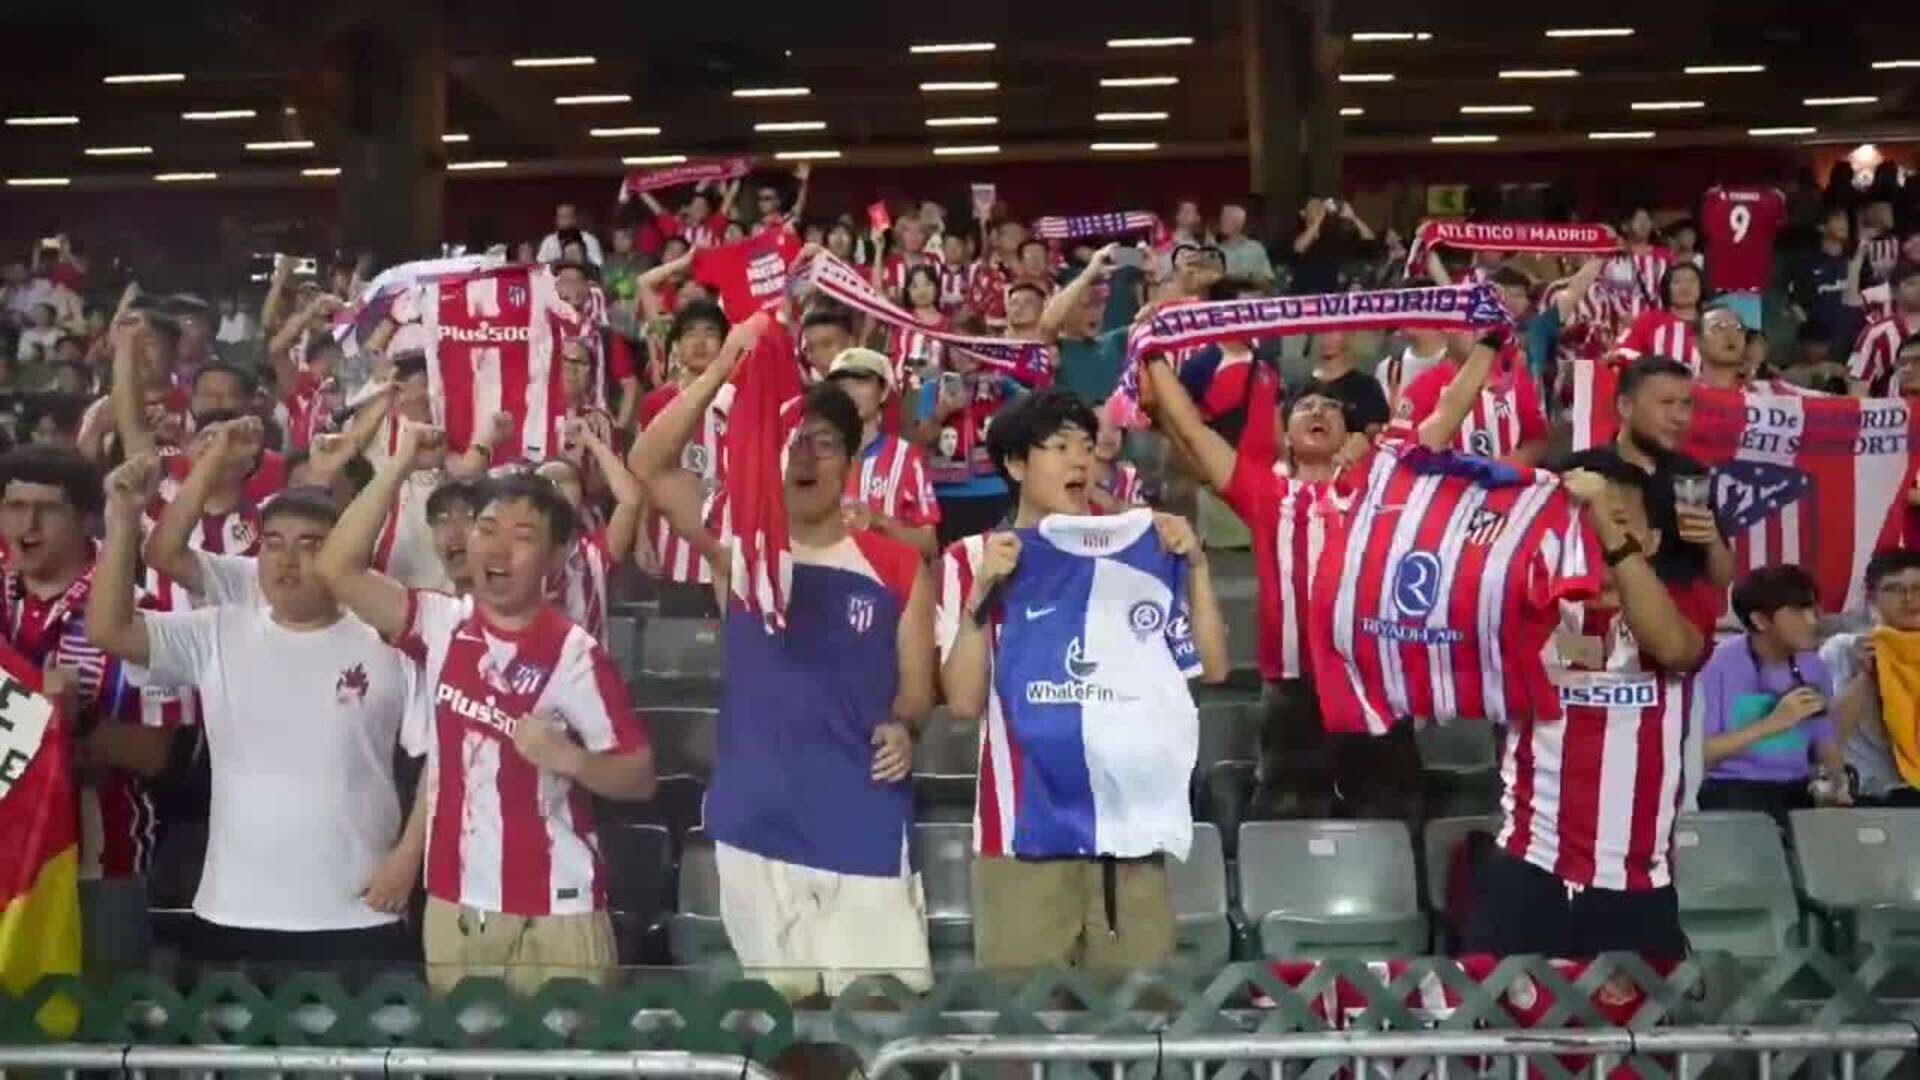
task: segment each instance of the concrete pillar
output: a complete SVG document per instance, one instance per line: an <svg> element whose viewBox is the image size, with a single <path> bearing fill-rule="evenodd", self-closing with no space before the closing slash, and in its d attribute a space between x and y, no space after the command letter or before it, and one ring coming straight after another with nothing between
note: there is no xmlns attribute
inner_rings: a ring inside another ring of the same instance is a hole
<svg viewBox="0 0 1920 1080"><path fill-rule="evenodd" d="M378 18L360 20L334 38L331 51L339 105L342 174L338 180L339 218L347 252L373 252L377 266L438 253L443 234L444 152L441 140L445 122L447 63L437 14L398 4Z"/></svg>
<svg viewBox="0 0 1920 1080"><path fill-rule="evenodd" d="M1344 42L1335 29L1332 0L1243 0L1242 12L1251 191L1263 197L1265 223L1269 236L1283 237L1292 231L1296 214L1308 195L1337 194L1342 166L1342 126L1338 111L1338 76Z"/></svg>

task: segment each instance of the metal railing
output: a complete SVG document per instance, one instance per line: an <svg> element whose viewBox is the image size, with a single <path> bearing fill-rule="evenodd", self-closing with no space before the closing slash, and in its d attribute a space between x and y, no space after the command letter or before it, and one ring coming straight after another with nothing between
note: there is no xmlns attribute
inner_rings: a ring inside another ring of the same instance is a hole
<svg viewBox="0 0 1920 1080"><path fill-rule="evenodd" d="M1512 1075L1523 1075L1518 1066L1527 1059L1575 1056L1592 1060L1594 1077L1608 1077L1612 1065L1630 1058L1670 1058L1674 1076L1694 1077L1713 1059L1728 1055L1754 1056L1761 1080L1773 1075L1773 1054L1832 1055L1838 1059L1838 1080L1856 1080L1859 1054L1894 1054L1879 1073L1920 1052L1920 1028L1912 1024L1879 1024L1831 1028L1715 1026L1666 1028L1640 1031L1626 1029L1539 1031L1442 1031L1420 1032L1342 1031L1205 1036L917 1036L886 1043L866 1063L870 1080L885 1080L909 1066L939 1066L947 1080L958 1080L964 1066L983 1064L1028 1064L1034 1080L1042 1080L1052 1065L1104 1066L1119 1080L1129 1064L1155 1064L1155 1074L1178 1075L1164 1066L1183 1065L1193 1080L1208 1077L1208 1062L1262 1063L1276 1080L1290 1063L1318 1062L1352 1066L1352 1078L1368 1077L1371 1064L1392 1064L1394 1076L1408 1076L1407 1060L1431 1059L1432 1069L1412 1073L1447 1077L1449 1060L1464 1058L1505 1059L1516 1065Z"/></svg>
<svg viewBox="0 0 1920 1080"><path fill-rule="evenodd" d="M380 1049L297 1047L184 1046L53 1044L41 1046L0 1046L0 1073L13 1069L71 1072L76 1070L111 1071L126 1077L147 1070L175 1070L188 1073L309 1074L392 1076L524 1076L693 1078L697 1080L777 1080L775 1073L743 1057L673 1051L471 1050L399 1047Z"/></svg>

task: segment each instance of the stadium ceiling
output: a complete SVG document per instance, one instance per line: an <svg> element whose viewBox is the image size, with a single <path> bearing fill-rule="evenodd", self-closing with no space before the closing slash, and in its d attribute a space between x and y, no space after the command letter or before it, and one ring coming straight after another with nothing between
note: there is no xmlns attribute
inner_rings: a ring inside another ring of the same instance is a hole
<svg viewBox="0 0 1920 1080"><path fill-rule="evenodd" d="M865 165L927 164L944 160L1237 156L1247 152L1247 0L1028 0L1024 3L906 4L845 0L704 6L577 0L560 3L445 2L439 15L448 68L444 154L451 167L530 174L617 174L624 166L723 153ZM1895 142L1920 138L1920 17L1910 3L1805 4L1804 0L1612 0L1565 15L1538 1L1441 4L1408 0L1316 0L1332 6L1332 31L1321 52L1342 74L1335 88L1347 152L1651 147L1767 142ZM16 46L0 79L0 176L15 186L63 180L78 188L200 182L247 184L324 183L343 163L341 42L362 6L165 1L140 9L93 0L27 0L6 16Z"/></svg>

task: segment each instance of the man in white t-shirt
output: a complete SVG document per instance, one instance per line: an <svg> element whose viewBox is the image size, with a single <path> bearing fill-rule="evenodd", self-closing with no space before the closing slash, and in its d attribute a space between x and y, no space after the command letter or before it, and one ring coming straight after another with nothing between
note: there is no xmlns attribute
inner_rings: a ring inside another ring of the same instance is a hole
<svg viewBox="0 0 1920 1080"><path fill-rule="evenodd" d="M318 492L298 491L277 495L262 511L262 540L258 559L177 551L171 560L183 586L213 604L180 612L136 612L133 585L141 513L158 475L158 458L143 453L116 470L106 482L106 539L88 609L88 635L97 646L141 668L152 684L195 688L199 692L213 773L207 856L193 907L198 921L196 958L211 966L261 962L278 968L342 970L358 980L418 956L400 920L419 862L419 838L403 842L401 808L391 765L408 703L418 687L417 669L367 625L339 608L314 570L314 557L337 516L337 508ZM211 444L191 475L204 490L235 437L230 423L211 432ZM424 752L421 732L404 738L413 753Z"/></svg>
<svg viewBox="0 0 1920 1080"><path fill-rule="evenodd" d="M425 948L430 984L444 990L468 974L501 976L525 991L556 977L608 978L617 962L589 796L642 801L654 793L655 773L645 724L633 712L618 668L595 640L548 600L546 583L564 564L578 526L572 508L549 481L520 473L488 481L466 547L473 588L466 596L407 589L367 567L377 530L415 458L445 439L436 429L410 423L401 427L399 448L344 513L318 558L319 572L342 603L419 661L433 706L426 773L414 815L431 814L427 831Z"/></svg>
<svg viewBox="0 0 1920 1080"><path fill-rule="evenodd" d="M536 260L543 263L552 263L562 260L564 241L577 240L582 246L589 261L598 267L603 261L602 249L598 237L580 227L576 207L569 202L556 205L554 231L543 237L536 252Z"/></svg>

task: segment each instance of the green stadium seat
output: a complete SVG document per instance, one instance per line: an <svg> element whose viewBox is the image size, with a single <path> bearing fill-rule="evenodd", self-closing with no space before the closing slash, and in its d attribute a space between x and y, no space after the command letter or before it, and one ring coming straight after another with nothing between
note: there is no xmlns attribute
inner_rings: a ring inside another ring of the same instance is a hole
<svg viewBox="0 0 1920 1080"><path fill-rule="evenodd" d="M1462 720L1440 725L1426 725L1415 732L1415 742L1420 755L1428 808L1437 816L1474 816L1493 812L1498 808L1499 788L1494 724L1483 720Z"/></svg>
<svg viewBox="0 0 1920 1080"><path fill-rule="evenodd" d="M1261 954L1273 958L1379 958L1419 955L1427 948L1427 920L1420 910L1411 837L1402 821L1250 821L1240 826L1238 873L1242 908L1255 932Z"/></svg>
<svg viewBox="0 0 1920 1080"><path fill-rule="evenodd" d="M1681 816L1675 825L1673 870L1682 926L1694 950L1723 951L1743 960L1770 961L1786 949L1800 945L1798 902L1779 829L1771 815L1755 812L1704 812Z"/></svg>
<svg viewBox="0 0 1920 1080"><path fill-rule="evenodd" d="M1920 808L1892 809L1837 809L1792 810L1790 824L1804 897L1838 931L1832 947L1843 950L1851 945L1911 948L1920 944Z"/></svg>
<svg viewBox="0 0 1920 1080"><path fill-rule="evenodd" d="M607 620L608 639L605 643L606 652L614 661L625 678L631 678L640 672L640 619L633 614L610 614Z"/></svg>
<svg viewBox="0 0 1920 1080"><path fill-rule="evenodd" d="M925 897L929 946L935 970L951 970L973 966L973 914L971 884L972 823L932 822L917 824L914 831L914 864L919 870Z"/></svg>
<svg viewBox="0 0 1920 1080"><path fill-rule="evenodd" d="M1167 860L1176 924L1176 964L1187 971L1212 973L1230 960L1232 929L1229 921L1226 869L1220 831L1209 823L1194 825L1192 846L1185 861Z"/></svg>
<svg viewBox="0 0 1920 1080"><path fill-rule="evenodd" d="M715 619L662 617L656 616L646 620L640 635L640 674L643 678L669 680L718 680L722 669L722 651L719 621Z"/></svg>
<svg viewBox="0 0 1920 1080"><path fill-rule="evenodd" d="M691 839L682 855L679 869L677 910L668 920L669 951L675 964L716 975L737 973L739 966L720 917L719 887L714 849L711 842Z"/></svg>

